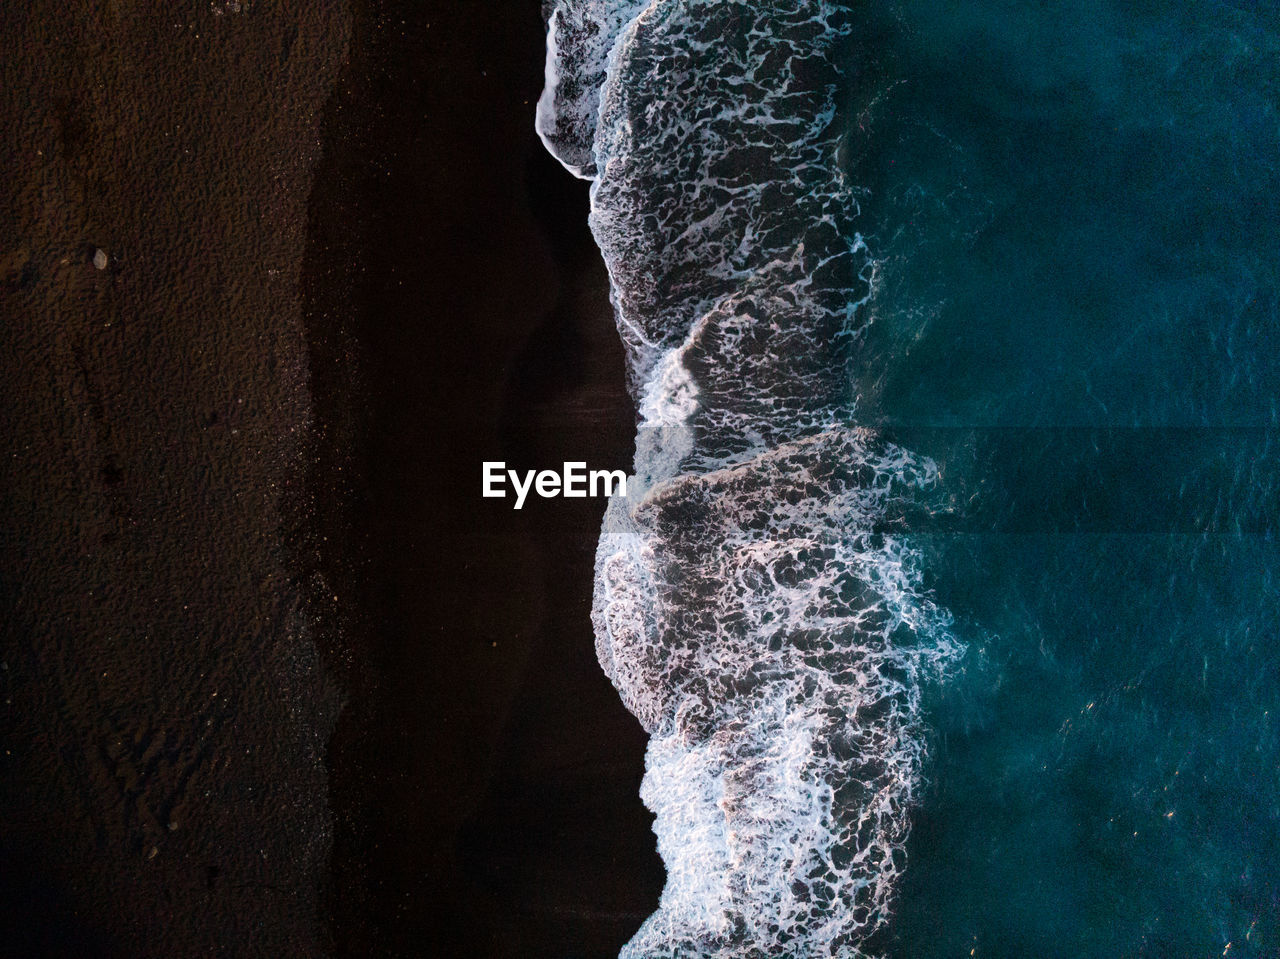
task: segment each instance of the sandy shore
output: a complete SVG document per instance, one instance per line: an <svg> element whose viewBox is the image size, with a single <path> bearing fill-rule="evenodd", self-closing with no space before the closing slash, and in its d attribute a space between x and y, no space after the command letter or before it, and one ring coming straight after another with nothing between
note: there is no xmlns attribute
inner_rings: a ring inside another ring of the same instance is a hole
<svg viewBox="0 0 1280 959"><path fill-rule="evenodd" d="M569 177L545 154L532 129L533 107L542 83L542 26L536 1L487 4L485 17L450 4L370 4L355 16L351 62L332 105L312 208L306 289L320 416L329 445L315 484L347 507L327 533L324 576L355 603L340 610L352 694L329 757L337 826L332 907L339 952L346 955L612 956L655 905L662 878L647 815L637 797L645 739L595 663L589 616L593 558L603 500L541 501L515 514L507 502L480 498L481 462L499 459L531 469L581 459L599 467L629 467L633 421L602 265L586 228L586 185Z"/></svg>
<svg viewBox="0 0 1280 959"><path fill-rule="evenodd" d="M469 7L404 3L198 5L182 12L126 2L27 5L0 13L7 48L0 108L10 168L0 199L8 236L0 252L4 448L0 586L6 606L0 674L0 940L23 956L612 956L655 904L662 877L638 791L644 738L595 665L588 614L600 500L537 502L520 513L479 497L482 459L536 469L582 458L595 467L627 467L633 423L601 265L585 229L586 191L545 156L531 128L541 78L541 26L537 0Z"/></svg>
<svg viewBox="0 0 1280 959"><path fill-rule="evenodd" d="M0 939L9 955L321 955L330 939L320 906L332 841L323 755L340 699L320 666L294 549L310 514L301 483L309 456L311 412L300 286L311 167L319 155L319 119L348 48L350 15L339 4L196 4L182 8L128 2L7 6L0 20L6 51L0 97L7 162L0 204L5 227L0 362L5 447L0 466L5 511L0 566L5 601L0 779Z"/></svg>

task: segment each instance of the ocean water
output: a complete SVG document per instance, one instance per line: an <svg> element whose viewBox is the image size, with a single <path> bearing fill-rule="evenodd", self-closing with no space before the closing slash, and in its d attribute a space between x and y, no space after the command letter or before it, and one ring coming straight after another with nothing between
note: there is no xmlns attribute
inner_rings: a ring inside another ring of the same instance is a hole
<svg viewBox="0 0 1280 959"><path fill-rule="evenodd" d="M640 419L630 496L609 503L598 552L593 619L600 663L651 737L643 790L669 877L659 907L623 951L624 957L1280 956L1280 561L1276 539L1280 513L1280 172L1280 9L1269 3L837 3L818 0L558 0L549 6L547 83L536 121L547 147L592 188L591 225L608 268Z"/></svg>

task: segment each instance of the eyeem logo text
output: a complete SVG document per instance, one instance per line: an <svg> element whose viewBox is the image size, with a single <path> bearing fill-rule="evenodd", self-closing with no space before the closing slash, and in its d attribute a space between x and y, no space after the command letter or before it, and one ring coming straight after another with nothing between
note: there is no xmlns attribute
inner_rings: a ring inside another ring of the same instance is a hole
<svg viewBox="0 0 1280 959"><path fill-rule="evenodd" d="M567 498L626 496L626 473L621 470L587 470L585 462L565 462L560 473L553 470L527 471L522 476L517 470L507 470L504 461L484 461L483 466L483 496L489 498L502 498L508 496L507 481L515 494L514 509L520 510L531 490L544 499L562 495Z"/></svg>

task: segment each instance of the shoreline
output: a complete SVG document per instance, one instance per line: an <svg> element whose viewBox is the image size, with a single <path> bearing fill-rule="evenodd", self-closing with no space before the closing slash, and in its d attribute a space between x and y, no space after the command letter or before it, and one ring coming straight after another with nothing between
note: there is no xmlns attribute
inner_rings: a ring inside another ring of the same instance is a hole
<svg viewBox="0 0 1280 959"><path fill-rule="evenodd" d="M664 878L639 790L646 739L596 663L589 611L602 500L530 501L521 512L481 496L481 462L500 459L525 469L572 460L629 471L634 422L603 266L586 226L587 189L545 153L532 127L542 81L543 29L536 0L475 12L399 0L328 7L215 4L188 15L80 7L68 18L46 9L0 21L21 57L0 103L14 137L15 170L0 197L17 239L0 256L6 349L0 365L11 448L0 464L7 530L0 542L0 587L15 612L1 628L0 933L19 952L90 957L244 954L612 957L655 906Z"/></svg>
<svg viewBox="0 0 1280 959"><path fill-rule="evenodd" d="M596 664L589 614L595 549L603 500L537 501L519 512L480 495L484 459L533 467L572 459L629 471L634 422L602 264L586 225L587 189L544 152L532 125L542 81L542 27L537 3L515 1L482 22L462 11L403 3L356 5L351 58L325 112L323 155L312 192L304 285L318 445L309 485L319 505L315 538L308 548L326 662L347 693L327 759L335 840L327 899L337 955L613 956L657 903L663 875L639 792L645 737Z"/></svg>

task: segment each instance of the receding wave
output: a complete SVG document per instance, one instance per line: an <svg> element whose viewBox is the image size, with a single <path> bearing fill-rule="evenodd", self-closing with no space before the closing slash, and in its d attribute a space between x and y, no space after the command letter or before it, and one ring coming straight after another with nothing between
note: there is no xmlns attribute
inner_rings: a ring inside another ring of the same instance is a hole
<svg viewBox="0 0 1280 959"><path fill-rule="evenodd" d="M833 51L851 32L843 9L818 0L658 0L642 3L559 0L549 14L547 84L537 117L542 139L570 170L592 179L591 225L607 265L641 421L629 497L610 502L598 550L593 616L599 660L626 704L651 734L642 797L651 810L668 877L659 908L624 949L624 957L860 955L860 943L885 920L922 771L925 741L920 716L921 689L960 653L946 615L921 588L921 558L906 535L905 514L927 500L937 478L935 465L857 425L852 371L876 262L856 227L857 195L840 170L839 73Z"/></svg>

